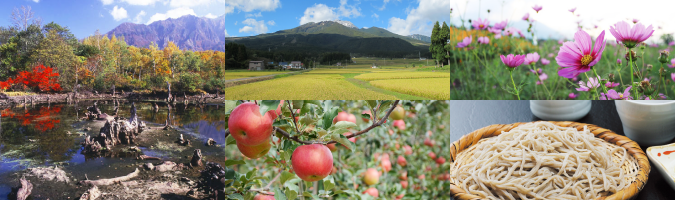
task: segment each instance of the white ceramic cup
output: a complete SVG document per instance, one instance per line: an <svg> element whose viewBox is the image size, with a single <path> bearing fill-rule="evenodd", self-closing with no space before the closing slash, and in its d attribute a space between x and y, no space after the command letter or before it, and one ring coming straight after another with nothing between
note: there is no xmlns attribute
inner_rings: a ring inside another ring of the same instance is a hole
<svg viewBox="0 0 675 200"><path fill-rule="evenodd" d="M530 107L532 112L535 116L544 120L557 121L574 121L580 119L589 113L591 109L591 100L530 100Z"/></svg>
<svg viewBox="0 0 675 200"><path fill-rule="evenodd" d="M641 145L651 146L665 144L675 138L675 101L661 100L638 100L632 101L615 101L617 111L622 122L624 132L627 137Z"/></svg>

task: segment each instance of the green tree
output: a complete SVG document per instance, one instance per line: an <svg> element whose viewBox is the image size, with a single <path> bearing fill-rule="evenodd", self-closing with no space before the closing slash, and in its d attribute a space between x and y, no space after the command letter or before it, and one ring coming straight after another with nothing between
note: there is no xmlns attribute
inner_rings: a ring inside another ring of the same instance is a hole
<svg viewBox="0 0 675 200"><path fill-rule="evenodd" d="M673 36L673 34L671 33L667 34L665 34L661 35L661 39L664 43L664 45L668 46L670 42L673 42L674 41Z"/></svg>
<svg viewBox="0 0 675 200"><path fill-rule="evenodd" d="M36 63L41 63L46 66L52 67L60 73L59 82L65 90L71 90L75 80L75 69L72 67L77 63L77 59L72 48L61 36L56 30L50 30L45 38L40 41L38 46L35 51L31 56L31 59Z"/></svg>
<svg viewBox="0 0 675 200"><path fill-rule="evenodd" d="M429 49L430 53L431 51L432 56L437 62L438 63L445 57L440 54L442 46L441 47L441 43L442 37L440 36L441 32L441 29L438 21L437 21L432 29L431 42Z"/></svg>
<svg viewBox="0 0 675 200"><path fill-rule="evenodd" d="M449 47L446 47L450 39L450 30L448 25L444 22L443 23L442 28L440 32L439 39L440 50L439 55L441 55L443 58L441 62L442 67L446 61L448 61L450 57L449 54Z"/></svg>

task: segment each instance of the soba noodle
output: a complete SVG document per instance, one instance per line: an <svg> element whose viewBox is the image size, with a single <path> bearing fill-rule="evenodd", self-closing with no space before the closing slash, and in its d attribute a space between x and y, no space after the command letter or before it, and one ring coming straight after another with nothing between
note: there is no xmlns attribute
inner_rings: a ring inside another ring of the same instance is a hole
<svg viewBox="0 0 675 200"><path fill-rule="evenodd" d="M613 194L630 184L623 176L634 176L634 174L624 174L621 166L626 160L628 155L625 149L597 138L585 127L583 131L579 131L574 128L560 127L548 122L536 122L521 125L498 136L484 139L476 146L471 155L459 153L458 158L469 159L457 170L451 171L451 178L459 181L458 186L469 193L488 199L589 199Z"/></svg>

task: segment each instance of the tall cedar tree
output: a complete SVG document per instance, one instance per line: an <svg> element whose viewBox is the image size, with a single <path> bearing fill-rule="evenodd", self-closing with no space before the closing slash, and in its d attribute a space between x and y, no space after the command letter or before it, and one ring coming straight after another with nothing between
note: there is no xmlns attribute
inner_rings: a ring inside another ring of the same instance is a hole
<svg viewBox="0 0 675 200"><path fill-rule="evenodd" d="M442 39L440 36L441 29L438 21L437 21L434 26L433 31L432 29L431 44L429 48L433 58L439 63L444 57L445 56L441 55L443 45L442 47L440 44Z"/></svg>
<svg viewBox="0 0 675 200"><path fill-rule="evenodd" d="M449 48L450 47L446 48L448 42L450 38L450 30L448 26L444 21L439 35L440 41L439 46L441 50L441 54L443 57L441 64L446 63L444 62L449 61Z"/></svg>

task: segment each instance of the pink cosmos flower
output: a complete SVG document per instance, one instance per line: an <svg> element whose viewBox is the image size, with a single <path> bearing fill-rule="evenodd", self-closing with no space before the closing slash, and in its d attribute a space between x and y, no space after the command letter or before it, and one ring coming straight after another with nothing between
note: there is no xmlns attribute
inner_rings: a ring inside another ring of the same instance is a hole
<svg viewBox="0 0 675 200"><path fill-rule="evenodd" d="M671 65L666 65L670 68L675 68L675 59L674 57L671 61Z"/></svg>
<svg viewBox="0 0 675 200"><path fill-rule="evenodd" d="M534 64L538 61L540 57L537 52L533 52L535 53L531 53L527 54L525 59L525 63L529 65Z"/></svg>
<svg viewBox="0 0 675 200"><path fill-rule="evenodd" d="M671 78L675 83L675 73L671 73Z"/></svg>
<svg viewBox="0 0 675 200"><path fill-rule="evenodd" d="M537 5L535 4L532 8L538 13L541 9L542 11L542 6Z"/></svg>
<svg viewBox="0 0 675 200"><path fill-rule="evenodd" d="M672 46L675 45L675 41L671 41L668 45L668 46Z"/></svg>
<svg viewBox="0 0 675 200"><path fill-rule="evenodd" d="M481 30L488 28L489 24L489 23L488 19L481 20L480 18L476 20L474 20L472 25L474 29Z"/></svg>
<svg viewBox="0 0 675 200"><path fill-rule="evenodd" d="M583 82L585 81L581 81L579 82L580 88L576 88L577 91L590 91L590 90L595 88L600 87L600 83L598 82L599 78L599 77L595 78L589 78L589 81L586 83Z"/></svg>
<svg viewBox="0 0 675 200"><path fill-rule="evenodd" d="M633 86L628 86L623 93L619 93L614 90L615 89L610 89L607 93L607 98L611 100L619 100L632 99L630 95L630 90L632 87Z"/></svg>
<svg viewBox="0 0 675 200"><path fill-rule="evenodd" d="M522 18L523 20L528 21L529 19L529 13L526 13Z"/></svg>
<svg viewBox="0 0 675 200"><path fill-rule="evenodd" d="M604 85L608 88L612 88L616 87L620 85L619 83L608 82Z"/></svg>
<svg viewBox="0 0 675 200"><path fill-rule="evenodd" d="M548 77L546 73L541 73L539 76L539 81L536 82L537 85L541 85L543 82L543 81L547 80Z"/></svg>
<svg viewBox="0 0 675 200"><path fill-rule="evenodd" d="M518 33L521 38L525 38L525 35L520 31L518 31Z"/></svg>
<svg viewBox="0 0 675 200"><path fill-rule="evenodd" d="M504 30L502 29L506 28L507 24L507 20L504 20L504 21L497 23L492 27L495 29Z"/></svg>
<svg viewBox="0 0 675 200"><path fill-rule="evenodd" d="M660 99L661 100L667 100L667 95L666 97L663 93L659 93L658 96Z"/></svg>
<svg viewBox="0 0 675 200"><path fill-rule="evenodd" d="M635 24L639 22L639 20L638 19L634 19L631 21Z"/></svg>
<svg viewBox="0 0 675 200"><path fill-rule="evenodd" d="M497 34L493 37L496 39L499 39L503 36L501 34Z"/></svg>
<svg viewBox="0 0 675 200"><path fill-rule="evenodd" d="M653 47L659 47L659 45L655 43L654 43L649 46Z"/></svg>
<svg viewBox="0 0 675 200"><path fill-rule="evenodd" d="M617 59L617 64L621 65L622 64L622 60L621 59Z"/></svg>
<svg viewBox="0 0 675 200"><path fill-rule="evenodd" d="M594 28L597 29L598 27L598 25L594 25Z"/></svg>
<svg viewBox="0 0 675 200"><path fill-rule="evenodd" d="M553 53L549 53L548 56L550 58L554 57L554 54Z"/></svg>
<svg viewBox="0 0 675 200"><path fill-rule="evenodd" d="M501 33L501 29L494 28L490 27L488 27L487 30L492 33L496 34L500 34Z"/></svg>
<svg viewBox="0 0 675 200"><path fill-rule="evenodd" d="M542 65L546 65L550 64L550 61L544 58L542 58L541 61Z"/></svg>
<svg viewBox="0 0 675 200"><path fill-rule="evenodd" d="M568 10L571 12L574 13L576 9L576 7Z"/></svg>
<svg viewBox="0 0 675 200"><path fill-rule="evenodd" d="M574 94L575 93L571 93L567 96L571 99L575 99L578 95Z"/></svg>
<svg viewBox="0 0 675 200"><path fill-rule="evenodd" d="M508 56L500 55L500 57L503 63L507 65L508 67L515 68L523 64L525 57L525 55L517 55L509 54Z"/></svg>
<svg viewBox="0 0 675 200"><path fill-rule="evenodd" d="M506 29L505 30L505 35L513 36L517 33L521 31L515 28L511 27Z"/></svg>
<svg viewBox="0 0 675 200"><path fill-rule="evenodd" d="M531 69L529 71L536 74L542 74L543 72L544 71L540 68L539 67L536 71Z"/></svg>
<svg viewBox="0 0 675 200"><path fill-rule="evenodd" d="M564 42L564 41L565 40L561 39L557 42L562 45Z"/></svg>
<svg viewBox="0 0 675 200"><path fill-rule="evenodd" d="M483 44L488 44L489 42L489 38L487 37L479 37L478 39L478 43Z"/></svg>
<svg viewBox="0 0 675 200"><path fill-rule="evenodd" d="M464 38L463 41L459 42L458 43L456 47L459 48L463 48L469 45L469 43L470 45L472 41L472 37L471 35L469 36Z"/></svg>
<svg viewBox="0 0 675 200"><path fill-rule="evenodd" d="M596 48L592 49L592 41L590 35L583 30L576 33L574 42L565 42L561 48L558 55L556 58L557 63L564 68L558 71L558 75L567 78L572 78L577 76L581 73L588 71L599 61L605 48L606 41L604 39L604 31L596 38L595 47Z"/></svg>
<svg viewBox="0 0 675 200"><path fill-rule="evenodd" d="M642 24L637 24L631 28L627 22L621 21L610 27L610 31L613 36L619 41L623 43L627 48L633 48L637 44L643 42L653 35L654 30L650 24L646 29Z"/></svg>
<svg viewBox="0 0 675 200"><path fill-rule="evenodd" d="M605 93L600 93L599 101L600 100L608 100Z"/></svg>

